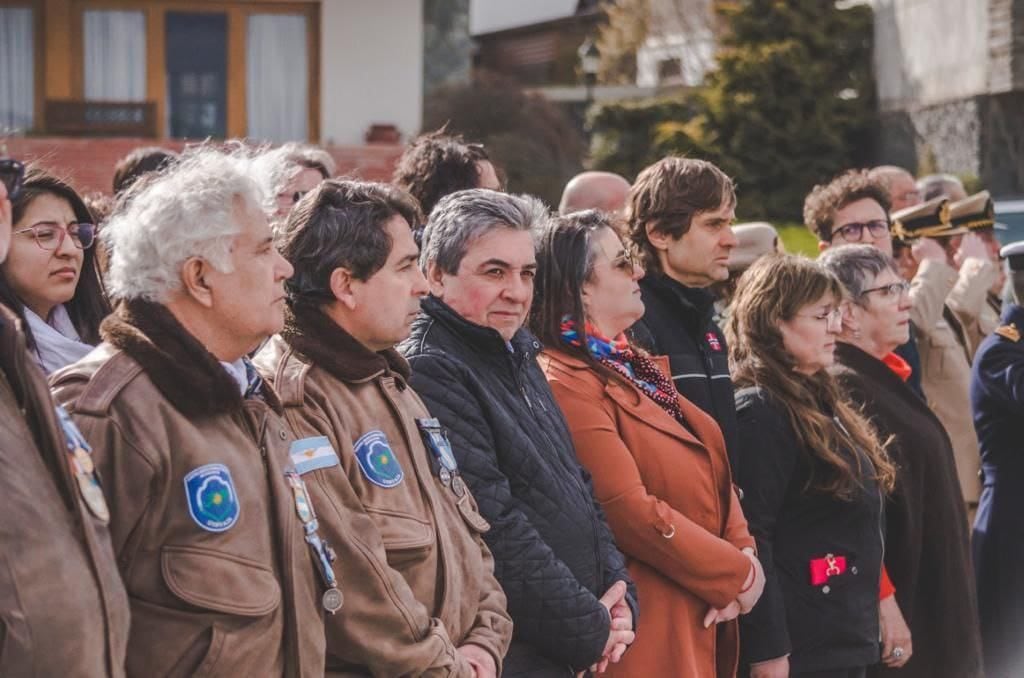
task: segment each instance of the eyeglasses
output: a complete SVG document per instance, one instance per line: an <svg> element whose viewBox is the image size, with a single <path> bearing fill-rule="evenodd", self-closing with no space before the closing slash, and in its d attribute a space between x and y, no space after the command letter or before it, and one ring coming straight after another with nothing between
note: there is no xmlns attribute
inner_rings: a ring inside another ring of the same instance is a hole
<svg viewBox="0 0 1024 678"><path fill-rule="evenodd" d="M66 227L56 222L40 222L32 226L14 231L14 234L31 233L37 244L42 250L53 251L60 248L66 236L70 235L72 242L77 249L86 250L92 247L95 241L97 227L93 224L82 222L68 224Z"/></svg>
<svg viewBox="0 0 1024 678"><path fill-rule="evenodd" d="M613 269L625 272L631 275L640 267L640 262L634 253L628 249L624 249L616 258L611 261L611 265Z"/></svg>
<svg viewBox="0 0 1024 678"><path fill-rule="evenodd" d="M841 330L842 326L843 312L841 308L837 308L818 314L796 314L797 316L816 320L824 322L827 330Z"/></svg>
<svg viewBox="0 0 1024 678"><path fill-rule="evenodd" d="M6 186L8 200L12 200L17 197L21 189L24 178L24 165L19 161L9 158L4 158L0 160L0 180Z"/></svg>
<svg viewBox="0 0 1024 678"><path fill-rule="evenodd" d="M859 295L864 296L874 292L882 292L880 296L886 299L898 299L903 295L908 293L911 287L910 283L904 281L900 281L890 284L876 287L863 290Z"/></svg>
<svg viewBox="0 0 1024 678"><path fill-rule="evenodd" d="M872 238L878 238L889 233L889 221L879 219L866 222L853 222L845 224L836 229L832 232L832 236L842 235L843 239L849 242L858 242L862 240L864 231L866 228Z"/></svg>

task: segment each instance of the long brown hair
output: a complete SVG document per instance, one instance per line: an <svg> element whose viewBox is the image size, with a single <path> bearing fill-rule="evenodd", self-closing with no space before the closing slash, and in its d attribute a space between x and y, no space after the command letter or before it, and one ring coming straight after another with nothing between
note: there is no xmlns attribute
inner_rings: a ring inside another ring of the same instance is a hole
<svg viewBox="0 0 1024 678"><path fill-rule="evenodd" d="M790 423L802 448L819 464L813 464L808 487L847 500L854 498L863 486L861 480L869 473L885 492L891 491L895 478L895 469L873 427L840 392L834 379L825 369L808 376L795 371L796 361L785 349L779 323L790 320L803 308L829 294L839 301L843 298L843 287L834 276L812 260L793 255L769 255L758 260L741 278L732 304L726 329L733 380L737 387L759 387L787 412ZM841 451L852 446L864 454L845 455ZM865 469L863 456L869 459L874 469Z"/></svg>

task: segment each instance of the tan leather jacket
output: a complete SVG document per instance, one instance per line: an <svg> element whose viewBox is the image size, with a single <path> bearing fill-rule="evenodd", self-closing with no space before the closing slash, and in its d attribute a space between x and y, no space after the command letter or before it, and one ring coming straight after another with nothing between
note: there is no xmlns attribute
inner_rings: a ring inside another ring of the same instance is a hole
<svg viewBox="0 0 1024 678"><path fill-rule="evenodd" d="M0 449L2 513L0 520L0 676L108 676L114 678L124 676L124 660L128 636L129 616L127 597L119 575L106 524L106 506L101 494L87 498L79 479L89 483L90 475L79 470L71 456L44 378L28 351L14 315L0 306Z"/></svg>
<svg viewBox="0 0 1024 678"><path fill-rule="evenodd" d="M336 566L347 597L342 613L327 620L328 675L419 676L474 676L472 668L455 650L463 644L472 643L491 653L499 669L513 633L505 596L493 574L493 559L480 534L488 528L461 479L443 484L439 477L440 468L418 429L418 421L431 416L407 382L409 365L394 349L373 354L318 310L300 310L301 326L292 315L282 337L274 337L256 358L256 364L280 393L287 420L299 440L292 457L310 488L323 532L338 554Z"/></svg>
<svg viewBox="0 0 1024 678"><path fill-rule="evenodd" d="M82 361L54 374L51 381L57 400L67 408L92 446L111 508L111 532L120 568L130 598L132 617L127 659L128 674L139 676L322 676L324 644L319 582L314 571L285 471L291 468L287 450L292 439L277 412L279 404L269 387L242 399L237 381L161 305L130 301L102 324L104 343Z"/></svg>

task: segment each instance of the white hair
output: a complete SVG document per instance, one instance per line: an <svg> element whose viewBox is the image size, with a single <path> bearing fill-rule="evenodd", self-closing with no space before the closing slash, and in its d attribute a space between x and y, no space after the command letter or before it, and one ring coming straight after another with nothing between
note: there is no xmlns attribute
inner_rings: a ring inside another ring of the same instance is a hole
<svg viewBox="0 0 1024 678"><path fill-rule="evenodd" d="M333 177L337 169L335 161L326 151L318 147L290 142L263 153L257 158L256 162L260 172L268 174L273 191L275 196L284 189L291 180L304 169L314 169L322 174L326 171L325 179Z"/></svg>
<svg viewBox="0 0 1024 678"><path fill-rule="evenodd" d="M238 144L224 149L204 144L185 151L180 160L149 180L142 182L123 199L102 229L101 237L110 254L106 285L113 298L165 302L170 294L181 288L181 268L190 257L201 257L221 272L231 272L231 244L242 228L235 218L235 204L239 200L248 208L269 212L273 200L271 176L255 162L257 153Z"/></svg>

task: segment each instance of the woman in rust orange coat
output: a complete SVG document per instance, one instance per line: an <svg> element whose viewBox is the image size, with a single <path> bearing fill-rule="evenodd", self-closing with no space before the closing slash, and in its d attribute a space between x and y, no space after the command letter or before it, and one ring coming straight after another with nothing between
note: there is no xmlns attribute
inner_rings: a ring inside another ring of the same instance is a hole
<svg viewBox="0 0 1024 678"><path fill-rule="evenodd" d="M710 678L733 676L737 668L738 636L735 618L754 607L765 579L733 485L721 431L712 418L678 394L667 374L667 361L649 356L631 346L624 333L644 312L637 282L643 273L617 235L606 215L588 210L555 220L540 237L532 328L546 347L539 360L569 425L580 461L592 475L595 491L636 584L642 607L634 645L617 664L608 665L606 676L665 675Z"/></svg>

